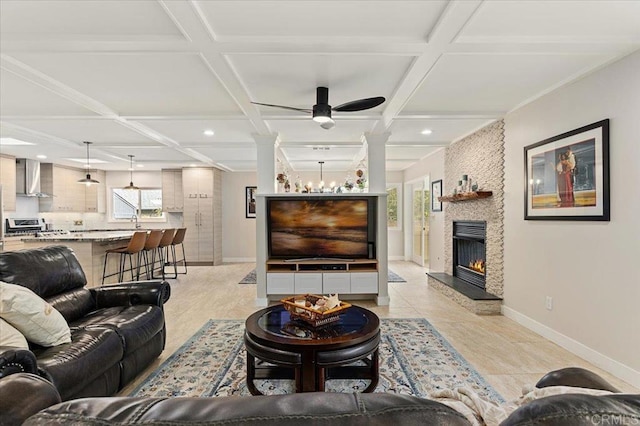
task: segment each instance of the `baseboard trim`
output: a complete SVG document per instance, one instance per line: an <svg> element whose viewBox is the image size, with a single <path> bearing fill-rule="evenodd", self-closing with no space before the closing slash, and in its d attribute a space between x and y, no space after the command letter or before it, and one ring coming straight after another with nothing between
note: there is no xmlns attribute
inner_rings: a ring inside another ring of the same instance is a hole
<svg viewBox="0 0 640 426"><path fill-rule="evenodd" d="M404 256L388 256L388 261L404 261L406 260Z"/></svg>
<svg viewBox="0 0 640 426"><path fill-rule="evenodd" d="M580 342L561 333L513 309L503 305L502 312L505 317L509 318L564 348L578 356L579 356L637 388L640 388L640 372L605 355L587 346Z"/></svg>
<svg viewBox="0 0 640 426"><path fill-rule="evenodd" d="M257 258L234 257L228 257L222 259L223 263L255 263Z"/></svg>

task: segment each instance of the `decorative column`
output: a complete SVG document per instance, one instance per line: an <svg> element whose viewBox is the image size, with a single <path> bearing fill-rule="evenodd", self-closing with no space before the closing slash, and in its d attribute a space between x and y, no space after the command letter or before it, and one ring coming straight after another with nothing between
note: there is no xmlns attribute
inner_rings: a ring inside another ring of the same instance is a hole
<svg viewBox="0 0 640 426"><path fill-rule="evenodd" d="M386 185L386 143L391 133L373 134L365 133L364 137L367 144L368 170L369 192L377 195L377 216L376 255L378 262L378 296L376 301L378 305L388 305L390 301L388 290L388 250L387 227L387 208Z"/></svg>
<svg viewBox="0 0 640 426"><path fill-rule="evenodd" d="M256 306L267 306L268 302L266 292L266 271L267 249L266 209L265 194L272 194L276 192L276 173L275 169L276 161L276 151L278 144L278 135L266 135L252 134L257 146L257 178L256 213L256 267L257 287Z"/></svg>

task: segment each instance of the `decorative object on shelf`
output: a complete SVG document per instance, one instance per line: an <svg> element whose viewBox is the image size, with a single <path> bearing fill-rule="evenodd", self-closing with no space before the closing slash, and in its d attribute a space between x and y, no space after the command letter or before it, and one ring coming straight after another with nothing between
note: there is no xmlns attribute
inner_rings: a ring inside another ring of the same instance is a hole
<svg viewBox="0 0 640 426"><path fill-rule="evenodd" d="M130 181L129 185L126 186L122 189L127 190L138 190L139 188L133 184L132 176L133 170L133 159L134 155L128 155L128 156L130 159L130 169L129 167L130 173Z"/></svg>
<svg viewBox="0 0 640 426"><path fill-rule="evenodd" d="M355 174L356 172L356 184L357 186L360 190L362 193L365 190L367 181L366 169L366 165L364 163L364 159L358 164Z"/></svg>
<svg viewBox="0 0 640 426"><path fill-rule="evenodd" d="M354 183L350 175L347 175L347 176L343 185L346 192L350 192L352 191L354 187Z"/></svg>
<svg viewBox="0 0 640 426"><path fill-rule="evenodd" d="M339 314L351 307L351 304L338 299L338 295L322 296L310 294L293 296L282 299L283 305L293 319L297 319L305 322L315 327L326 325L339 320Z"/></svg>
<svg viewBox="0 0 640 426"><path fill-rule="evenodd" d="M89 168L90 168L89 153L89 145L93 143L92 142L86 141L82 142L86 145L87 159L86 165L87 173L85 178L78 180L78 183L83 183L88 186L99 183L99 181L92 179Z"/></svg>
<svg viewBox="0 0 640 426"><path fill-rule="evenodd" d="M442 180L437 180L432 182L431 187L431 208L432 212L442 212L442 203L439 199L442 195Z"/></svg>
<svg viewBox="0 0 640 426"><path fill-rule="evenodd" d="M257 187L253 186L245 186L246 208L246 218L256 218L256 199Z"/></svg>
<svg viewBox="0 0 640 426"><path fill-rule="evenodd" d="M609 176L609 120L605 119L524 147L525 159L525 220L557 220L610 221Z"/></svg>
<svg viewBox="0 0 640 426"><path fill-rule="evenodd" d="M472 200L479 199L487 198L493 195L492 191L473 191L475 192L460 193L456 193L438 197L439 202L455 202Z"/></svg>

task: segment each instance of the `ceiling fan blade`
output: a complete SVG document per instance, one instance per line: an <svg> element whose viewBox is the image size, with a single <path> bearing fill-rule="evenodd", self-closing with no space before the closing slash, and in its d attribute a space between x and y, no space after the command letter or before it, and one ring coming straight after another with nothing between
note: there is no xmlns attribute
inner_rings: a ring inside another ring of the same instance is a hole
<svg viewBox="0 0 640 426"><path fill-rule="evenodd" d="M384 97L371 97L373 98L368 98L351 101L332 108L333 111L346 112L353 112L365 110L376 107L386 101Z"/></svg>
<svg viewBox="0 0 640 426"><path fill-rule="evenodd" d="M272 107L290 110L295 111L308 113L312 113L312 109L307 109L291 107L287 106L271 104L261 103L255 102L251 102L252 104L264 106Z"/></svg>

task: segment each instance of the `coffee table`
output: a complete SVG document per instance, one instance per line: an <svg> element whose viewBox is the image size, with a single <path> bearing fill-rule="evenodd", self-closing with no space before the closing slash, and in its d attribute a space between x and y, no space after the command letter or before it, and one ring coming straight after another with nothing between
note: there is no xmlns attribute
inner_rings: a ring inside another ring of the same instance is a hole
<svg viewBox="0 0 640 426"><path fill-rule="evenodd" d="M252 395L263 395L255 386L254 379L294 379L296 392L325 391L325 381L333 379L367 379L372 381L362 392L373 392L379 380L378 351L380 338L379 319L374 313L362 307L352 306L340 315L339 320L321 328L314 328L299 320L292 320L287 310L282 305L278 305L259 310L246 319L244 341L247 354L247 387Z"/></svg>

